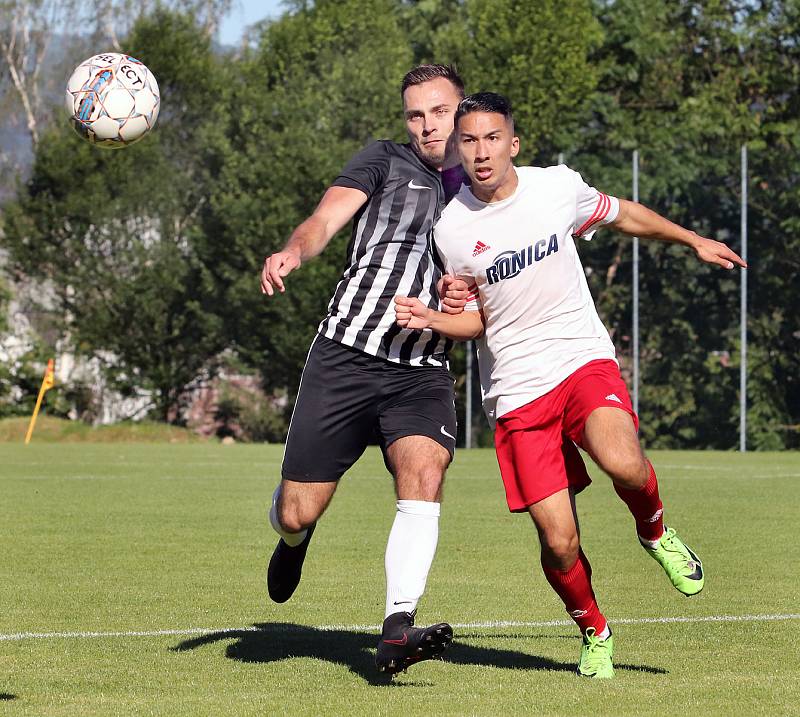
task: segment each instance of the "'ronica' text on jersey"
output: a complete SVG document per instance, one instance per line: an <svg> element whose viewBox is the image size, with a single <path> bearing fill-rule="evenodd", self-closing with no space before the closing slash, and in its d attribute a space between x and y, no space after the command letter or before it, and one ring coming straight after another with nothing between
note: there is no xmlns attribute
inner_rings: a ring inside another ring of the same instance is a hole
<svg viewBox="0 0 800 717"><path fill-rule="evenodd" d="M532 265L534 261L540 261L554 252L558 251L558 239L556 234L552 234L548 240L543 239L519 251L505 251L498 255L494 260L493 264L486 269L487 283L492 284L505 279L516 277L526 267Z"/></svg>

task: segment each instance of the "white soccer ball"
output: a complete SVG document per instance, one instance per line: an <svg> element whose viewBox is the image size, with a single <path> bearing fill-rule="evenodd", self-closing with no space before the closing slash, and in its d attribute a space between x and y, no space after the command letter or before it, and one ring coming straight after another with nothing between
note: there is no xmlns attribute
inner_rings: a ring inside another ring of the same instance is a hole
<svg viewBox="0 0 800 717"><path fill-rule="evenodd" d="M147 67L135 58L119 53L104 53L90 57L79 65L72 74L67 84L65 102L72 126L79 135L98 147L119 148L135 143L147 134L156 122L160 107L160 94L156 79Z"/></svg>

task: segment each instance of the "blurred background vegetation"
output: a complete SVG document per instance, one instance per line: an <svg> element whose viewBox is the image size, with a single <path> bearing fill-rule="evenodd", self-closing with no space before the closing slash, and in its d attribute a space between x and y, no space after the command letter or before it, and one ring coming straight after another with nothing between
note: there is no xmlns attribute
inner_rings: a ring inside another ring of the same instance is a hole
<svg viewBox="0 0 800 717"><path fill-rule="evenodd" d="M281 17L253 27L238 48L221 47L213 41L215 24L230 2L0 2L2 103L18 129L1 133L4 165L0 227L0 335L9 347L0 366L0 415L23 415L33 404L45 357L62 354L95 373L62 372L59 390L48 395L50 414L107 422L98 402L139 398L130 416L186 425L196 392L214 387L211 431L248 440L282 440L307 350L341 270L349 227L317 258L291 277L286 294L268 301L259 291L258 277L264 256L280 248L351 155L374 138L404 139L398 83L410 66L429 61L456 63L470 91L495 90L513 99L522 148L518 164L554 164L559 156L604 192L631 197L631 151L640 153L640 200L671 219L740 249L740 146L747 143L750 156L748 445L759 450L800 446L800 278L800 1L666 0L303 0L285 3ZM649 447L730 449L739 445L739 275L702 266L682 248L643 242L641 253L641 434ZM97 150L74 135L58 109L70 69L87 55L116 48L142 59L159 80L164 102L157 127L145 140L121 151ZM579 247L596 301L629 378L631 354L631 241L607 231ZM457 348L451 365L458 381L460 421L464 425L464 348ZM474 445L490 441L475 388ZM35 29L24 52L12 42L22 22ZM80 12L84 24L60 22Z"/></svg>

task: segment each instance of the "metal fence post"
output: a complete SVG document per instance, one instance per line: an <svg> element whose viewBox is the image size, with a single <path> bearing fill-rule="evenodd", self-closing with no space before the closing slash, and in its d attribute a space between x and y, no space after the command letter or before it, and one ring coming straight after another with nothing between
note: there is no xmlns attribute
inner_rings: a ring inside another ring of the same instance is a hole
<svg viewBox="0 0 800 717"><path fill-rule="evenodd" d="M633 305L632 347L633 371L633 409L638 415L639 409L639 237L633 237L633 265L632 269L633 291L632 301ZM632 158L632 197L634 202L639 202L639 157L638 150L634 150Z"/></svg>
<svg viewBox="0 0 800 717"><path fill-rule="evenodd" d="M740 349L741 353L740 370L740 452L746 452L747 402L747 269L740 269L741 283L740 306ZM741 255L744 261L747 262L747 238L748 166L747 147L744 143L741 148Z"/></svg>

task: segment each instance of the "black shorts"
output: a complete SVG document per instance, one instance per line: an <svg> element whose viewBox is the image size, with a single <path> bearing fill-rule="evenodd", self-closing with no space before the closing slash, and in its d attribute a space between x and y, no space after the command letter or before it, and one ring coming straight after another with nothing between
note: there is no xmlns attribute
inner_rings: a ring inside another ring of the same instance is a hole
<svg viewBox="0 0 800 717"><path fill-rule="evenodd" d="M337 481L356 461L371 441L377 440L386 459L386 448L397 439L408 436L426 436L441 444L452 457L455 448L456 422L453 379L446 368L410 366L385 361L317 335L312 344L304 370L288 433L282 471L283 478L294 481L315 482Z"/></svg>

